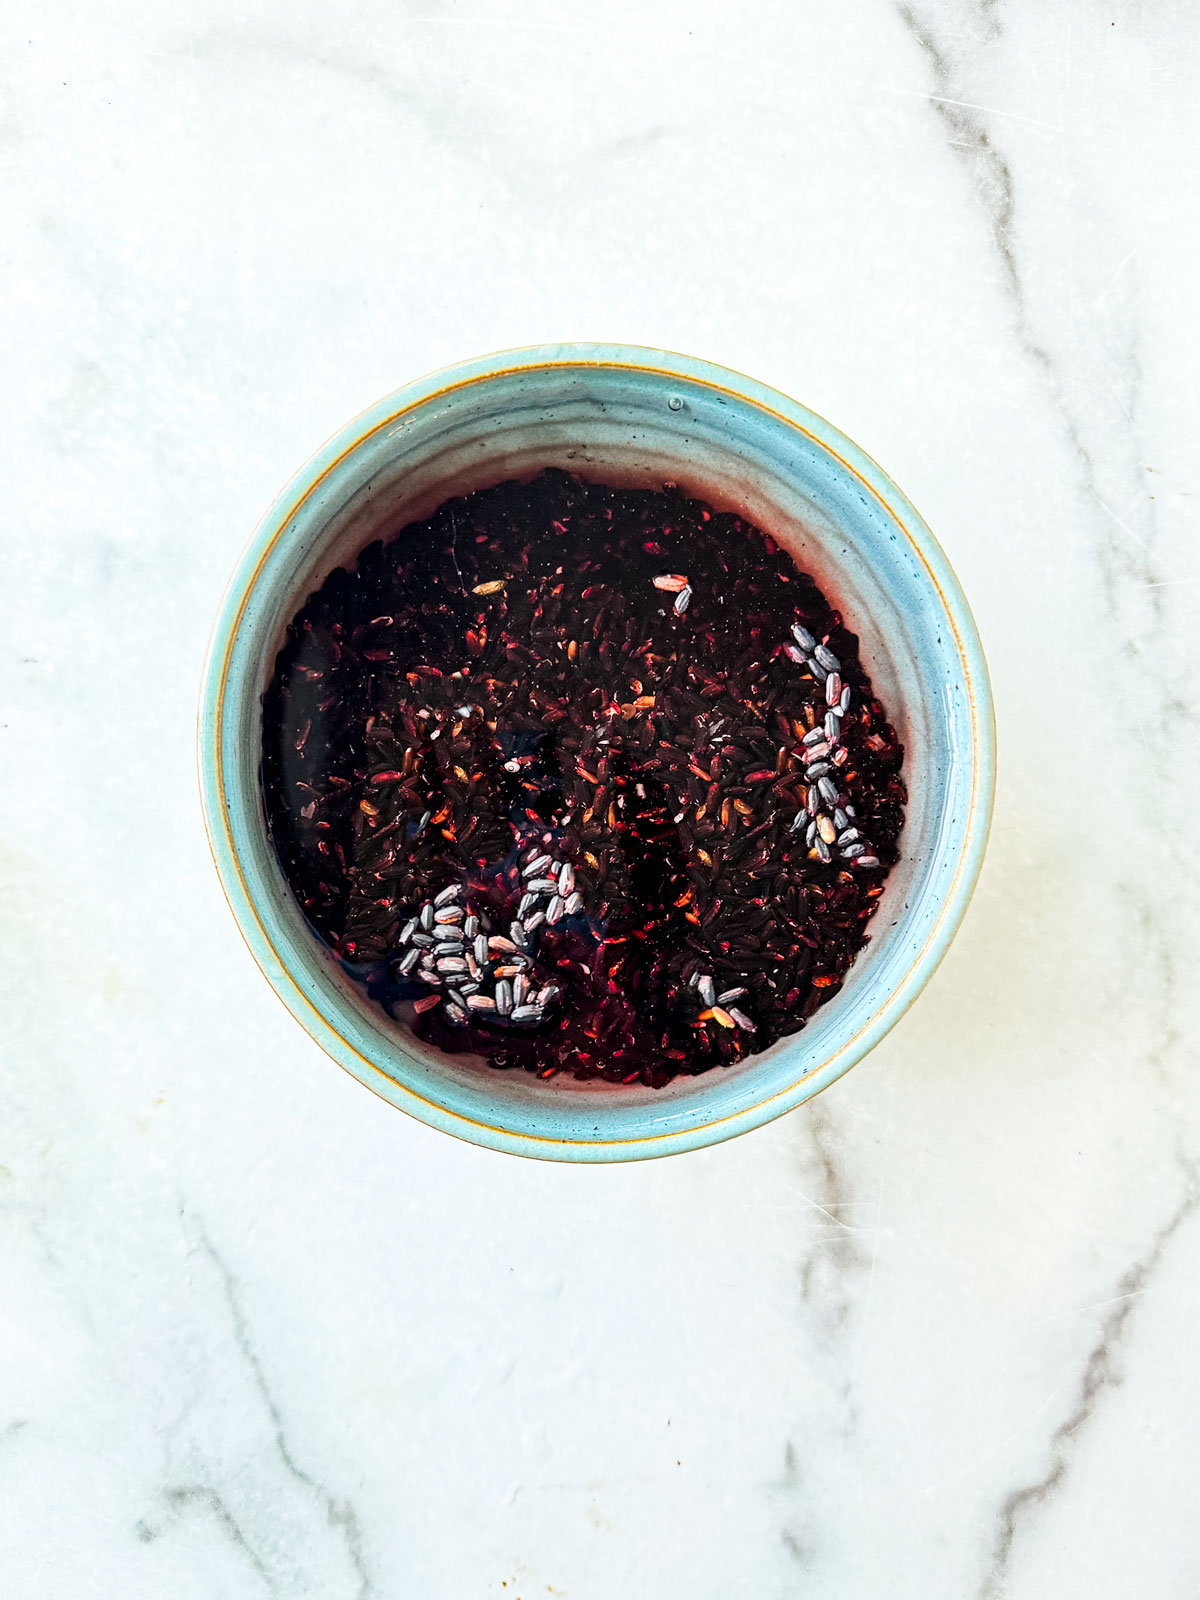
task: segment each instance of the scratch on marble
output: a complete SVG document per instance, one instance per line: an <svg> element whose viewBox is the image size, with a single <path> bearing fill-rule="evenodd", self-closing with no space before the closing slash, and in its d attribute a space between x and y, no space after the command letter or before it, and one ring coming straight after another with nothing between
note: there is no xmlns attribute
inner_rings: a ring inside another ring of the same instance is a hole
<svg viewBox="0 0 1200 1600"><path fill-rule="evenodd" d="M973 1459L964 1466L947 1475L922 1485L921 1493L925 1495L936 1495L941 1493L949 1486L965 1478L1003 1453L1008 1447L1025 1434L1059 1396L1065 1386L1060 1384L1053 1388L1030 1415L996 1444Z"/></svg>
<svg viewBox="0 0 1200 1600"><path fill-rule="evenodd" d="M953 106L1001 117L1061 135L1067 131L1060 126L1002 108L983 105L978 103L930 93L922 90L913 90L898 86L888 85L889 92L921 99L933 104Z"/></svg>
<svg viewBox="0 0 1200 1600"><path fill-rule="evenodd" d="M295 1481L307 1488L324 1506L329 1525L341 1532L354 1570L359 1580L358 1600L367 1600L373 1590L365 1558L361 1529L354 1509L349 1503L336 1497L297 1463L286 1440L282 1418L267 1381L261 1362L250 1341L249 1332L232 1273L205 1232L201 1227L198 1231L199 1245L210 1258L220 1278L232 1323L235 1341L245 1361L271 1423L275 1447L282 1464Z"/></svg>
<svg viewBox="0 0 1200 1600"><path fill-rule="evenodd" d="M807 1205L828 1219L830 1223L847 1233L854 1234L870 1231L856 1228L833 1215L830 1206L845 1207L851 1206L855 1202L843 1201L830 1201L827 1205L823 1205L808 1195L801 1193L800 1198Z"/></svg>
<svg viewBox="0 0 1200 1600"><path fill-rule="evenodd" d="M1121 262L1105 287L1093 302L1093 308L1099 307L1107 297L1130 262L1136 258L1137 253L1136 250L1129 252Z"/></svg>
<svg viewBox="0 0 1200 1600"><path fill-rule="evenodd" d="M1153 555L1145 541L1117 514L1097 492L1093 486L1089 485L1089 491L1095 501L1112 519L1125 532L1146 552L1147 556L1153 559ZM1151 583L1145 586L1154 587L1161 585Z"/></svg>
<svg viewBox="0 0 1200 1600"><path fill-rule="evenodd" d="M1067 1309L1044 1318L1036 1319L1036 1325L1072 1318L1092 1311L1104 1309L1125 1300L1138 1298L1144 1294L1145 1290L1139 1289L1126 1294L1114 1296L1101 1301Z"/></svg>
<svg viewBox="0 0 1200 1600"><path fill-rule="evenodd" d="M1097 1337L1085 1361L1072 1408L1050 1437L1048 1466L1040 1477L1007 1493L999 1509L992 1552L978 1594L980 1600L996 1600L1002 1595L1017 1539L1035 1507L1046 1502L1066 1481L1077 1436L1094 1414L1103 1396L1119 1387L1125 1378L1116 1358L1139 1300L1158 1268L1173 1237L1195 1209L1200 1197L1189 1169L1185 1194L1173 1214L1154 1236L1147 1251L1123 1274Z"/></svg>

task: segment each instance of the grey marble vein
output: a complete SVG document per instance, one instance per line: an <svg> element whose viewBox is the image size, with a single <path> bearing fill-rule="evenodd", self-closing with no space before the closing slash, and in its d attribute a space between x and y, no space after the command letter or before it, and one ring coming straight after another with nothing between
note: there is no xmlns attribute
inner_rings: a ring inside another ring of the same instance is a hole
<svg viewBox="0 0 1200 1600"><path fill-rule="evenodd" d="M804 1169L806 1183L815 1183L815 1194L804 1197L829 1219L829 1230L812 1242L802 1261L799 1274L800 1289L806 1312L817 1320L827 1340L834 1341L847 1333L856 1305L854 1282L870 1265L871 1257L861 1230L848 1223L842 1213L853 1204L850 1186L835 1156L835 1134L831 1110L819 1099L805 1107L799 1120L808 1148Z"/></svg>
<svg viewBox="0 0 1200 1600"><path fill-rule="evenodd" d="M861 1228L846 1219L857 1207L850 1176L839 1151L840 1132L831 1102L818 1098L796 1114L795 1125L801 1137L796 1154L804 1221L811 1229L797 1266L801 1321L812 1342L812 1358L822 1363L828 1408L820 1418L807 1414L784 1440L782 1474L768 1485L770 1498L776 1510L779 1539L790 1565L811 1572L822 1553L822 1530L806 1495L802 1451L827 1456L832 1440L843 1451L856 1432L859 1423L852 1379L859 1344L855 1334L870 1298L876 1227Z"/></svg>
<svg viewBox="0 0 1200 1600"><path fill-rule="evenodd" d="M802 1486L802 1478L797 1451L791 1439L785 1442L782 1474L773 1487L787 1501L794 1504L798 1501ZM791 1561L799 1566L806 1567L811 1565L815 1553L811 1543L803 1538L794 1519L789 1519L781 1530L780 1539Z"/></svg>
<svg viewBox="0 0 1200 1600"><path fill-rule="evenodd" d="M196 1505L209 1512L229 1539L244 1555L254 1570L261 1578L270 1592L275 1593L277 1587L268 1568L258 1554L217 1490L207 1485L181 1485L170 1488L167 1492L168 1501L174 1509L189 1509ZM149 1542L153 1535L144 1524L139 1524L138 1533L143 1542Z"/></svg>
<svg viewBox="0 0 1200 1600"><path fill-rule="evenodd" d="M983 1579L978 1590L979 1600L996 1600L1003 1595L1016 1544L1036 1508L1049 1502L1063 1487L1068 1478L1078 1438L1106 1395L1120 1386L1125 1378L1117 1356L1125 1345L1139 1300L1154 1276L1173 1238L1195 1210L1200 1197L1189 1167L1185 1194L1173 1213L1154 1236L1145 1252L1123 1273L1114 1290L1111 1308L1103 1319L1097 1337L1083 1365L1071 1409L1049 1437L1047 1466L1039 1477L1006 1493L996 1516L994 1541Z"/></svg>
<svg viewBox="0 0 1200 1600"><path fill-rule="evenodd" d="M232 1325L233 1337L267 1414L273 1433L273 1444L282 1465L293 1480L311 1493L324 1510L329 1526L341 1536L358 1583L357 1600L367 1600L373 1589L365 1555L361 1529L354 1509L298 1464L287 1441L283 1420L258 1355L253 1346L233 1274L203 1229L198 1231L199 1246L210 1259L219 1276ZM199 1503L212 1512L233 1541L241 1546L270 1583L269 1573L218 1493L211 1485L171 1485L166 1498L176 1507Z"/></svg>
<svg viewBox="0 0 1200 1600"><path fill-rule="evenodd" d="M1082 421L1070 402L1064 376L1048 344L1037 331L1016 246L1017 189L1012 165L989 130L983 109L970 103L962 92L959 63L933 24L910 3L899 4L897 15L926 58L932 80L930 104L956 157L966 164L979 205L984 215L1012 312L1014 328L1024 354L1033 365L1075 459L1079 481L1095 520L1101 522L1099 561L1110 612L1119 613L1119 591L1128 581L1138 585L1159 623L1165 602L1159 588L1163 575L1151 548L1136 535L1118 541L1112 523L1125 528L1102 494L1096 452L1086 439ZM1135 337L1121 362L1130 388L1125 409L1133 415L1139 367ZM980 13L988 25L987 45L995 45L1003 33L995 4L983 0Z"/></svg>
<svg viewBox="0 0 1200 1600"><path fill-rule="evenodd" d="M1089 468L1091 464L1071 416L1065 411L1062 392L1051 354L1034 332L1013 240L1016 206L1016 187L1012 167L992 136L978 107L967 103L961 95L956 68L949 50L930 23L923 19L912 5L904 3L896 8L901 21L921 50L931 71L932 88L929 96L931 107L943 126L945 138L958 157L966 160L977 198L989 224L990 236L1002 270L1004 285L1010 297L1022 346L1049 386L1073 447Z"/></svg>

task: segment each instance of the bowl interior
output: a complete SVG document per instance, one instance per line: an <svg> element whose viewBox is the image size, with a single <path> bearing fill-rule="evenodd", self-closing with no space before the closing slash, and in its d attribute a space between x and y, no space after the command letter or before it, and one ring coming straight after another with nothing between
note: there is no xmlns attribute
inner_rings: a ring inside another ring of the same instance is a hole
<svg viewBox="0 0 1200 1600"><path fill-rule="evenodd" d="M832 430L791 405L786 416L766 402L771 392L741 393L696 372L570 360L496 368L380 406L300 475L259 531L215 661L221 810L238 880L230 897L261 964L296 1015L345 1065L394 1103L482 1142L553 1155L560 1144L611 1146L718 1130L758 1106L761 1120L823 1086L875 1042L883 1003L894 997L933 936L960 863L976 794L977 715L962 640L944 596L945 576L934 572L898 518L916 519L899 496L881 497L878 472ZM798 1034L737 1065L653 1089L495 1071L473 1057L448 1057L425 1046L371 1003L308 929L277 864L267 836L258 780L262 696L289 618L335 566L351 563L363 546L431 513L443 499L550 466L619 485L659 486L666 480L722 509L736 510L770 532L816 580L860 638L862 658L905 746L909 800L900 862L890 875L866 944L841 990Z"/></svg>

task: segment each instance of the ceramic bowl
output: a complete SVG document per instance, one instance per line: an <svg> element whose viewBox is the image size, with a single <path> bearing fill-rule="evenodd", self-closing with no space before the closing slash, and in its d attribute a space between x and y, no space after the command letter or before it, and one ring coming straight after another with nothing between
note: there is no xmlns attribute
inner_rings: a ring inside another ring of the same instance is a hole
<svg viewBox="0 0 1200 1600"><path fill-rule="evenodd" d="M926 984L959 925L981 865L993 800L994 734L985 662L970 611L945 557L919 515L883 472L835 428L783 395L723 368L663 351L607 345L555 345L486 356L408 384L349 423L304 466L267 513L239 564L219 611L204 680L198 737L202 798L212 852L231 909L255 960L295 1018L332 1057L387 1101L437 1128L497 1150L578 1162L640 1159L697 1148L757 1127L826 1088L883 1037ZM867 943L839 992L799 1033L736 1065L677 1080L662 1090L495 1071L472 1057L449 1057L424 1045L369 1001L307 926L276 861L267 835L259 778L261 699L289 618L335 566L350 563L364 545L432 512L443 499L550 465L612 483L656 486L666 482L768 529L809 570L861 640L861 657L904 743L909 800L899 863L889 876Z"/></svg>

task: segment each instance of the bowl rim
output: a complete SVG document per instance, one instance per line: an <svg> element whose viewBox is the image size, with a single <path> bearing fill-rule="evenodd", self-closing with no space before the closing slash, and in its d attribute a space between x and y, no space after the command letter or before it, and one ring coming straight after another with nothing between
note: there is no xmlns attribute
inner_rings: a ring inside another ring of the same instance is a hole
<svg viewBox="0 0 1200 1600"><path fill-rule="evenodd" d="M440 368L395 389L346 423L299 468L265 513L240 555L214 620L203 673L197 721L198 779L207 840L223 893L252 958L293 1017L334 1060L383 1099L429 1125L484 1147L528 1157L594 1163L661 1157L714 1144L761 1126L823 1091L866 1055L908 1010L940 964L962 921L980 874L993 812L996 765L994 707L982 644L967 599L939 543L912 503L870 456L821 416L783 394L735 370L675 352L635 345L575 342L505 349ZM940 599L953 632L965 682L971 730L971 795L956 868L935 919L907 968L864 1024L820 1064L786 1086L738 1110L679 1130L595 1141L541 1135L478 1120L435 1103L387 1073L346 1039L308 997L268 932L242 866L225 802L222 733L230 660L239 628L263 564L299 509L348 454L419 406L490 379L541 369L611 367L669 380L683 379L758 408L823 449L873 497L901 530Z"/></svg>

